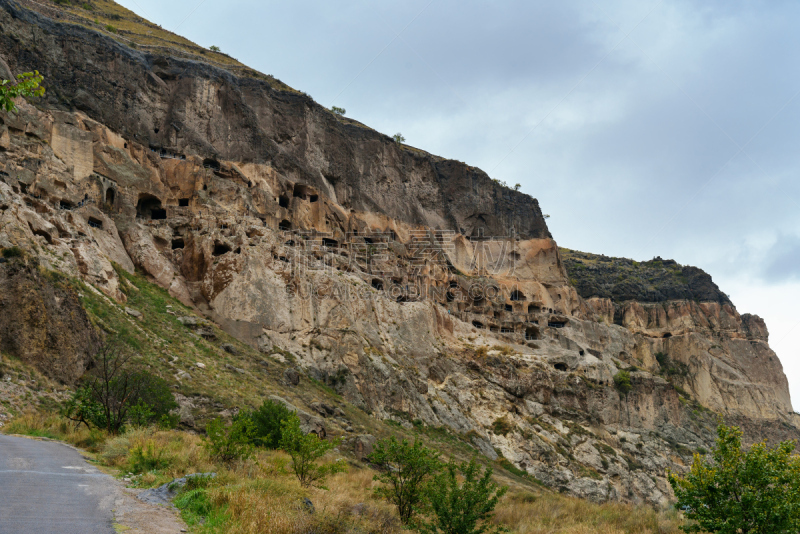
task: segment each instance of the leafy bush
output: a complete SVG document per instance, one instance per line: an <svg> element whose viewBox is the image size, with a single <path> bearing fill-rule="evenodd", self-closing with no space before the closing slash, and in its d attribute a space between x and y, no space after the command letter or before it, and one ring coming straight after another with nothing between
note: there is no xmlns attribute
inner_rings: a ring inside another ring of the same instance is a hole
<svg viewBox="0 0 800 534"><path fill-rule="evenodd" d="M209 47L209 50L213 52L220 52L220 48L217 46L213 45Z"/></svg>
<svg viewBox="0 0 800 534"><path fill-rule="evenodd" d="M230 426L226 426L221 418L217 417L208 423L206 427L207 439L203 442L212 458L227 464L250 458L254 452L251 443L253 424L248 418L237 418Z"/></svg>
<svg viewBox="0 0 800 534"><path fill-rule="evenodd" d="M270 400L265 400L260 408L251 411L242 413L239 417L249 418L252 422L253 426L253 430L251 438L253 444L259 446L269 449L279 449L282 433L282 426L284 422L290 418L293 414L284 404Z"/></svg>
<svg viewBox="0 0 800 534"><path fill-rule="evenodd" d="M292 457L292 468L302 487L318 487L326 489L322 484L329 475L346 470L346 465L342 462L335 462L318 465L316 461L338 445L339 440L326 441L321 439L314 433L304 434L300 427L300 421L296 414L292 414L292 416L283 422L282 427L281 448Z"/></svg>
<svg viewBox="0 0 800 534"><path fill-rule="evenodd" d="M498 487L491 479L493 470L488 466L481 475L481 467L473 459L468 463L457 464L452 461L446 465L444 472L435 478L434 482L429 487L428 496L433 514L431 519L420 524L420 530L427 534L481 534L485 532L501 532L499 527L491 528L489 524L498 501L507 492L507 487ZM459 473L464 481L459 485Z"/></svg>
<svg viewBox="0 0 800 534"><path fill-rule="evenodd" d="M614 382L615 386L620 393L627 395L633 388L629 371L619 371L614 377Z"/></svg>
<svg viewBox="0 0 800 534"><path fill-rule="evenodd" d="M62 415L89 428L94 427L103 428L113 434L119 433L127 422L139 426L166 421L173 426L177 421L177 417L168 414L178 406L166 381L143 370L137 369L132 364L133 354L129 352L118 339L103 343L94 359L95 367L83 378L83 383L62 406Z"/></svg>
<svg viewBox="0 0 800 534"><path fill-rule="evenodd" d="M398 144L400 144L405 143L406 139L402 134L398 132L392 137L394 141Z"/></svg>
<svg viewBox="0 0 800 534"><path fill-rule="evenodd" d="M178 419L177 415L170 415L171 412L179 407L168 384L164 379L146 372L140 371L135 373L134 380L138 381L138 389L134 404L146 407L149 413L144 419L146 424L160 423L162 426L173 427L177 425Z"/></svg>
<svg viewBox="0 0 800 534"><path fill-rule="evenodd" d="M335 115L340 116L344 116L346 112L347 111L343 108L335 106L331 106L331 110Z"/></svg>
<svg viewBox="0 0 800 534"><path fill-rule="evenodd" d="M800 532L800 457L792 454L795 448L794 441L782 442L770 449L765 442L755 444L748 450L742 450L742 432L737 428L720 425L717 430L718 437L710 459L699 455L694 455L694 463L684 478L669 472L669 480L677 498L676 508L683 511L692 524L680 528L687 532L734 533L740 532L758 534Z"/></svg>
<svg viewBox="0 0 800 534"><path fill-rule="evenodd" d="M373 452L368 456L368 460L379 468L381 473L374 476L374 480L381 482L385 485L374 489L376 494L384 498L396 506L401 520L407 526L414 515L421 507L428 481L441 470L440 454L426 447L419 440L411 444L405 439L400 443L393 437L376 442Z"/></svg>
<svg viewBox="0 0 800 534"><path fill-rule="evenodd" d="M106 31L110 32L111 33L117 33L117 28L112 25L108 24L105 27Z"/></svg>
<svg viewBox="0 0 800 534"><path fill-rule="evenodd" d="M147 405L143 403L139 403L130 408L128 412L128 421L131 425L139 427L147 426L154 416L153 410Z"/></svg>

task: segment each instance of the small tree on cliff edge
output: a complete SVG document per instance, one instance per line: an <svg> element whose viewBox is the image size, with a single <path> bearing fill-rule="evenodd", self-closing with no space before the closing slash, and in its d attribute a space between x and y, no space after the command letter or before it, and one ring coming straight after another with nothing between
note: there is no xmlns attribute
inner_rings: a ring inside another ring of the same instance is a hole
<svg viewBox="0 0 800 534"><path fill-rule="evenodd" d="M704 532L728 534L776 534L800 532L800 458L792 454L796 444L791 441L782 442L770 449L765 442L755 444L748 450L743 450L741 441L742 433L738 428L720 425L717 430L718 437L710 460L696 453L690 470L683 478L669 472L669 480L677 498L676 507L684 511L691 524L680 528L687 532Z"/></svg>
<svg viewBox="0 0 800 534"><path fill-rule="evenodd" d="M45 92L45 88L40 85L44 77L40 75L38 71L21 74L17 76L17 84L12 84L11 80L3 80L0 83L0 110L10 113L18 111L13 101L18 97L39 97L43 96Z"/></svg>

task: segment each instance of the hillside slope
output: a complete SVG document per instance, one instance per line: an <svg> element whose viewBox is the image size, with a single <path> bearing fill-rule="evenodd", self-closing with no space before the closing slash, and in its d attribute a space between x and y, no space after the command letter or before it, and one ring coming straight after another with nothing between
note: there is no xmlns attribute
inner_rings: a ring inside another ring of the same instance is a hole
<svg viewBox="0 0 800 534"><path fill-rule="evenodd" d="M757 317L741 315L703 272L652 265L589 269L594 277L575 275L578 262L593 267L601 260L557 248L535 199L500 186L478 169L402 146L366 127L340 120L304 95L187 58L180 49L141 52L91 28L42 16L10 0L0 0L0 50L12 71L38 69L47 77L49 99L32 105L20 102L20 113L0 116L0 249L22 248L27 262L87 284L82 301L99 328L114 332L126 324L145 335L131 341L159 372L170 377L182 397L183 424L194 428L218 412L227 415L270 394L288 395L319 417L331 433L358 434L377 420L411 428L441 429L494 462L502 460L553 488L590 499L665 503L670 495L664 469L682 469L696 449L709 448L718 415L743 426L750 440L798 436L783 369L767 342L766 326ZM163 289L140 323L124 310L153 290L136 273ZM47 372L53 370L23 346L5 350ZM313 391L339 394L343 403L327 410ZM633 388L625 394L614 386L620 371L629 372ZM208 319L177 321L191 310ZM19 263L0 263L4 277ZM294 388L294 376L303 376L301 389Z"/></svg>

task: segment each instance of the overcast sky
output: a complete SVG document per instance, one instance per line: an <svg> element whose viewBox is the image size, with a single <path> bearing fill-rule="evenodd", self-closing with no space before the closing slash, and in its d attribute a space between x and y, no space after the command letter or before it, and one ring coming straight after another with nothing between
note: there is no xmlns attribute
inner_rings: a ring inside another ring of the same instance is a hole
<svg viewBox="0 0 800 534"><path fill-rule="evenodd" d="M792 1L538 1L439 0L285 1L117 0L133 11L204 46L215 45L239 60L309 94L322 105L345 107L348 115L390 135L401 131L409 144L439 155L465 161L537 198L561 247L644 260L659 256L704 268L733 300L739 310L764 316L771 333L770 341L789 377L794 404L800 405L800 123L800 3Z"/></svg>

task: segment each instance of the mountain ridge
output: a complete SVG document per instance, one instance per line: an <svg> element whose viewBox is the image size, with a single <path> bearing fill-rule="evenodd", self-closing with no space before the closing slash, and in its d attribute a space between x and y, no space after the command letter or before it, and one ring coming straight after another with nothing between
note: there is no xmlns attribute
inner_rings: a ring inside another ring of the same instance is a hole
<svg viewBox="0 0 800 534"><path fill-rule="evenodd" d="M144 356L180 393L182 425L196 429L213 413L230 414L253 401L259 387L272 393L294 392L277 365L332 388L346 402L352 418L372 418L408 427L442 428L457 434L492 462L502 458L552 488L597 501L616 500L665 504L671 496L664 469L683 470L693 451L711 446L717 416L741 424L751 441L799 435L780 361L769 348L766 326L758 317L740 314L703 271L686 271L659 259L640 267L630 262L557 248L535 198L502 187L473 166L420 153L366 128L345 124L305 96L180 59L133 50L96 31L48 19L9 0L0 0L0 48L14 71L38 68L52 84L49 99L32 105L21 100L19 113L0 116L0 249L19 249L42 269L86 283L89 307L108 306L100 315L136 325L123 307L150 289L134 272L207 319L181 322L188 330L175 335L174 304L167 310L155 296L144 321L157 331L158 350ZM225 391L213 394L213 380L189 365L169 366L171 343L202 343L195 353L224 376ZM248 348L231 366L215 325ZM58 359L56 351L34 354L23 345L12 355L40 367ZM348 422L333 417L323 421L330 435L347 435ZM624 394L615 387L616 375L629 374L633 390ZM238 392L235 368L247 371L248 392ZM0 314L0 332L4 321L27 321L12 314ZM3 274L15 268L9 261L0 265ZM207 386L196 399L198 378Z"/></svg>

